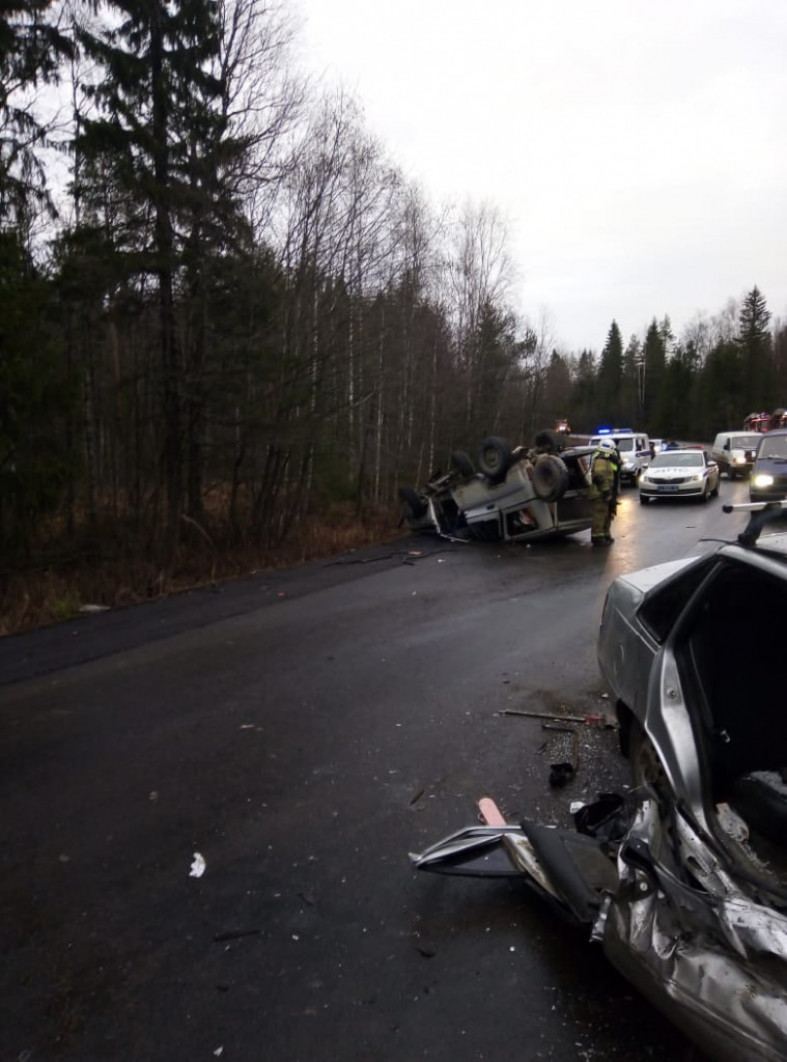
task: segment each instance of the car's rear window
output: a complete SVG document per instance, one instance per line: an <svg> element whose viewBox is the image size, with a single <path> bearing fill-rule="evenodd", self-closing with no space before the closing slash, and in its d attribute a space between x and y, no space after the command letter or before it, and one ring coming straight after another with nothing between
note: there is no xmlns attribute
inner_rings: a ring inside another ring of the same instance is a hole
<svg viewBox="0 0 787 1062"><path fill-rule="evenodd" d="M639 612L641 621L658 642L663 642L670 632L678 617L690 598L704 580L716 562L712 554L682 570L664 584L647 594Z"/></svg>

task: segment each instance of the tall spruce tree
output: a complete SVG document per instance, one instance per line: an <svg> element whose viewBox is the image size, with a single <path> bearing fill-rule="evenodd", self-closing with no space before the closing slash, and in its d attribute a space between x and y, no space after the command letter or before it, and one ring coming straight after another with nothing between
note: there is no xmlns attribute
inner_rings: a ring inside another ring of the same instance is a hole
<svg viewBox="0 0 787 1062"><path fill-rule="evenodd" d="M202 284L200 255L227 244L226 232L235 211L224 193L222 171L244 147L230 138L222 105L224 85L220 72L220 35L217 5L211 0L117 0L110 10L119 22L95 32L82 28L78 42L97 66L98 76L84 91L96 109L83 117L76 145L85 162L85 202L91 202L91 176L109 172L113 187L121 193L122 225L117 218L103 219L113 226L116 252L125 260L129 274L156 279L163 422L162 454L167 501L168 546L172 547L177 539L184 492L184 363L175 311L175 287L184 286L193 294Z"/></svg>
<svg viewBox="0 0 787 1062"><path fill-rule="evenodd" d="M638 426L642 421L642 404L641 397L643 377L642 347L640 341L636 335L631 335L624 354L623 361L622 392L623 418L627 424L631 424L638 430Z"/></svg>
<svg viewBox="0 0 787 1062"><path fill-rule="evenodd" d="M643 429L657 436L664 433L658 421L661 405L663 384L666 368L665 332L654 318L648 328L645 339L643 355L644 367L644 376L642 389Z"/></svg>
<svg viewBox="0 0 787 1062"><path fill-rule="evenodd" d="M591 433L595 432L598 425L599 413L597 399L597 370L595 356L589 349L583 349L578 358L574 375L574 394L568 414L574 430Z"/></svg>
<svg viewBox="0 0 787 1062"><path fill-rule="evenodd" d="M624 413L621 391L623 375L623 349L621 333L617 322L613 319L601 357L598 376L598 390L599 414L602 419L619 422Z"/></svg>
<svg viewBox="0 0 787 1062"><path fill-rule="evenodd" d="M5 228L13 225L26 231L36 210L49 205L44 168L37 155L37 149L46 142L47 128L35 111L30 91L40 85L57 82L60 60L72 52L72 42L57 25L54 0L11 0L0 8L0 224Z"/></svg>
<svg viewBox="0 0 787 1062"><path fill-rule="evenodd" d="M737 342L741 357L742 381L743 391L741 397L747 408L744 414L754 410L771 410L778 403L769 391L771 368L772 341L768 328L771 315L766 306L766 301L756 285L745 297L739 316Z"/></svg>

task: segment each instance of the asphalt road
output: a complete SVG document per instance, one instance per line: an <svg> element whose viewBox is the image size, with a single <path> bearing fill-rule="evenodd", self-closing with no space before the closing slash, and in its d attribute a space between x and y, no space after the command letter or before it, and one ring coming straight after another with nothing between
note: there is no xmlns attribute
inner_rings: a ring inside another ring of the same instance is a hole
<svg viewBox="0 0 787 1062"><path fill-rule="evenodd" d="M475 820L476 798L492 794L507 813L566 823L569 803L626 783L613 731L583 727L578 776L562 791L549 790L549 764L566 757L567 736L503 709L594 714L608 710L596 666L594 644L605 588L616 573L711 548L702 536L733 537L744 518L722 515L720 503L640 507L629 490L614 528L618 541L608 550L591 549L587 533L561 543L500 547L417 538L144 606L0 640L0 805L2 812L0 923L3 928L3 1060L275 1061L280 1062L547 1059L698 1062L701 1056L608 965L599 948L567 928L517 884L415 875L406 855ZM746 500L746 486L723 481L722 500ZM201 876L191 874L196 852L205 863Z"/></svg>

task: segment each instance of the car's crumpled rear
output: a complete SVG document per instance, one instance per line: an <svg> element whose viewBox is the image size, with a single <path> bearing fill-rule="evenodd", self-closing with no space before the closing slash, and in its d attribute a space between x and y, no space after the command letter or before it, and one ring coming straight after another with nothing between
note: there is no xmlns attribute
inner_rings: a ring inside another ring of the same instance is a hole
<svg viewBox="0 0 787 1062"><path fill-rule="evenodd" d="M715 837L684 808L665 807L648 787L617 798L610 794L574 814L578 832L534 824L473 826L411 858L416 869L475 876L515 875L567 920L585 926L613 964L655 1005L712 1057L727 1062L785 1062L787 1058L787 883L760 881L729 860Z"/></svg>
<svg viewBox="0 0 787 1062"><path fill-rule="evenodd" d="M618 855L619 887L595 926L607 957L646 997L712 1057L729 1062L756 1060L775 1062L787 1058L787 918L784 911L758 902L741 890L718 863L711 844L678 814L666 833L654 801L644 802ZM684 873L680 877L669 868L676 838ZM694 874L705 878L712 891L692 879Z"/></svg>

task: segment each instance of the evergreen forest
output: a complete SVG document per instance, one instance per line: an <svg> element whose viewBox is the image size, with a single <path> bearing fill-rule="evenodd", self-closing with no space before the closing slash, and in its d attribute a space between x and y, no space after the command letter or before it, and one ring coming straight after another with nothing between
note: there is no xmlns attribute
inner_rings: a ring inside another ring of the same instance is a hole
<svg viewBox="0 0 787 1062"><path fill-rule="evenodd" d="M711 316L701 314L677 337L662 310L627 340L613 319L602 349L560 350L546 327L523 317L504 221L489 202L436 208L367 129L360 104L344 92L310 83L292 60L298 29L284 0L113 0L104 4L9 0L0 16L0 630L67 615L85 601L130 602L194 581L307 555L349 526L372 535L397 527L397 486L421 482L456 449L472 453L490 433L522 444L560 417L585 434L604 422L630 425L654 435L708 441L719 430L738 427L749 412L787 404L787 327L774 320L756 283Z"/></svg>

